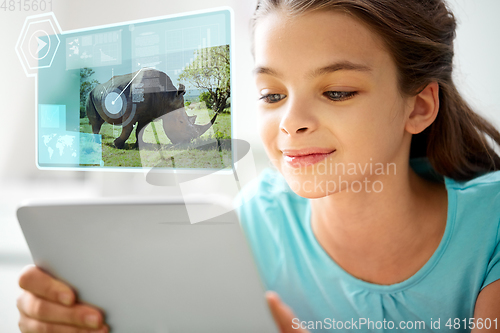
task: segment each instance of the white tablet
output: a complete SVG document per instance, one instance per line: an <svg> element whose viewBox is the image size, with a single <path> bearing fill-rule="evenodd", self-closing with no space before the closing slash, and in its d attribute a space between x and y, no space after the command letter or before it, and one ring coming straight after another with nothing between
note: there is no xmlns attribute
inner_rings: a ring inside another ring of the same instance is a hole
<svg viewBox="0 0 500 333"><path fill-rule="evenodd" d="M103 199L98 201L55 203L28 203L18 209L17 215L35 264L43 270L73 286L80 301L89 303L102 309L113 333L167 333L278 332L266 303L263 289L247 243L234 211L202 222L190 224L185 203L181 198L162 201L122 201ZM200 210L213 209L220 204L206 200L187 203Z"/></svg>

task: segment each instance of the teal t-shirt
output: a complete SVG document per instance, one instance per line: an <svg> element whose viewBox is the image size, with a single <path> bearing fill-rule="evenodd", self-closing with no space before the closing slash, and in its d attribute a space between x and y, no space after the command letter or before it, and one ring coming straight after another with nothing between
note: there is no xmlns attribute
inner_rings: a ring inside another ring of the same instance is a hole
<svg viewBox="0 0 500 333"><path fill-rule="evenodd" d="M236 203L242 226L249 242L265 288L276 291L285 303L291 307L298 319L293 322L293 327L301 326L313 332L391 332L399 330L418 332L469 332L469 318L473 318L476 299L481 289L500 278L500 171L489 173L466 182L458 182L445 177L445 182L448 193L448 215L445 231L437 250L423 267L409 279L392 285L379 285L360 280L349 274L333 261L316 240L310 224L311 209L309 200L295 194L278 172L267 169L252 183L245 188L238 198ZM500 319L490 318L492 327L500 327Z"/></svg>

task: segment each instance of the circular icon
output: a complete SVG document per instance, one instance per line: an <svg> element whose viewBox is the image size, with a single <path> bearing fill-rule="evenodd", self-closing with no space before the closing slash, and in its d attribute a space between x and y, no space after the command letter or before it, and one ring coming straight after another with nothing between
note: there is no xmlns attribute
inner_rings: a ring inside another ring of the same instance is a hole
<svg viewBox="0 0 500 333"><path fill-rule="evenodd" d="M49 53L51 45L51 40L49 35L45 31L41 30L36 30L31 36L29 40L29 52L32 57L37 60L41 60L45 58Z"/></svg>
<svg viewBox="0 0 500 333"><path fill-rule="evenodd" d="M106 110L110 113L115 115L121 112L123 107L123 102L120 95L116 92L112 92L106 96L105 100L105 104Z"/></svg>
<svg viewBox="0 0 500 333"><path fill-rule="evenodd" d="M103 96L101 101L103 110L107 116L113 119L118 119L124 115L126 111L127 107L127 100L123 92L116 88L110 92L104 95Z"/></svg>

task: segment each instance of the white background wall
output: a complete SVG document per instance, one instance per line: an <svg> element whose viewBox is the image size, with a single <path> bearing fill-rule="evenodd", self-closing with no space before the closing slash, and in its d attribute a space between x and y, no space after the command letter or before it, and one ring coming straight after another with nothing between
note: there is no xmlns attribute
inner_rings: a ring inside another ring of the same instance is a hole
<svg viewBox="0 0 500 333"><path fill-rule="evenodd" d="M457 38L455 44L455 79L459 89L477 112L483 115L494 123L498 130L500 127L500 67L498 61L500 54L500 21L495 15L500 11L500 2L495 0L453 0L449 2L458 20Z"/></svg>
<svg viewBox="0 0 500 333"><path fill-rule="evenodd" d="M17 313L15 309L15 298L19 291L16 285L17 275L22 266L30 262L28 251L15 217L15 206L19 201L28 197L88 197L102 195L169 195L169 190L147 185L141 174L59 171L39 171L35 165L35 80L26 77L14 49L26 16L37 14L22 12L5 12L0 9L0 236L0 332L17 332ZM87 0L83 1L65 0L52 0L54 13L64 31L165 15L225 5L233 7L235 13L236 31L233 104L237 137L249 141L256 156L259 170L267 165L257 133L256 114L253 109L254 102L248 22L255 4L255 0L193 0L173 1L161 0L131 1ZM476 109L500 128L500 66L496 63L500 56L500 20L496 17L500 10L500 0L452 0L450 3L459 21L456 44L456 79L460 90Z"/></svg>

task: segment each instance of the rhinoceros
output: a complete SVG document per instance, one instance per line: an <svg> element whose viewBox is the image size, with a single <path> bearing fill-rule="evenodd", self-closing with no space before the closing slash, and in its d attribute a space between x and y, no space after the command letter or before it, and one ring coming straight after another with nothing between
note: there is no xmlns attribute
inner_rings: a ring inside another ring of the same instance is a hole
<svg viewBox="0 0 500 333"><path fill-rule="evenodd" d="M94 134L98 134L104 122L122 126L122 131L120 136L114 140L114 145L121 150L137 122L135 148L142 142L142 129L152 121L168 113L168 117L163 117L163 126L165 133L173 144L189 141L200 136L210 128L215 121L217 114L205 125L195 124L196 116L188 116L184 108L185 85L179 84L179 89L175 88L169 76L163 72L155 69L142 69L132 73L113 77L106 83L97 85L88 95L86 107L86 112Z"/></svg>

